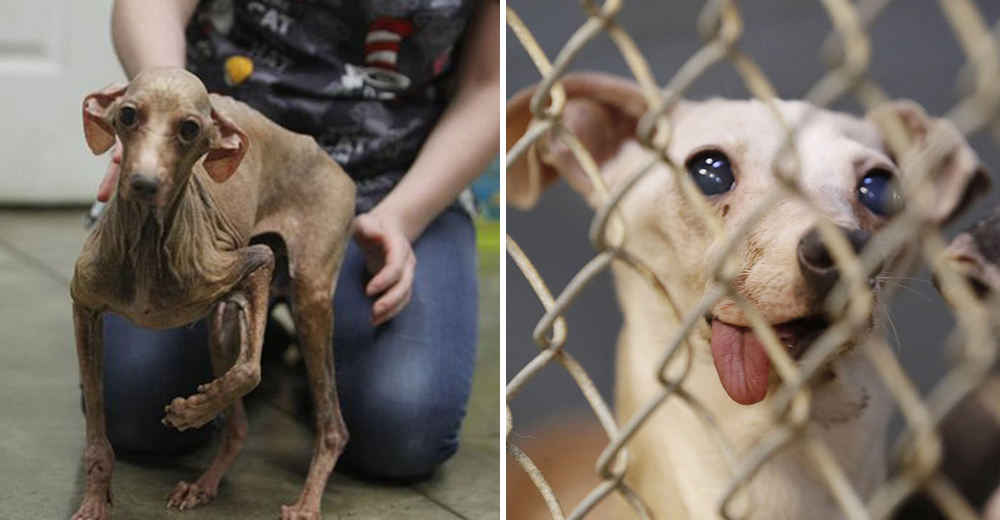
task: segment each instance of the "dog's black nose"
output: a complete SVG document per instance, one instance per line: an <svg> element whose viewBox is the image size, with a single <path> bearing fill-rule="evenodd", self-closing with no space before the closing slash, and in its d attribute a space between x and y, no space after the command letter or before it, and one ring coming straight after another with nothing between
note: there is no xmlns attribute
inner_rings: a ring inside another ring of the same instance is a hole
<svg viewBox="0 0 1000 520"><path fill-rule="evenodd" d="M131 187L132 191L136 196L147 199L153 198L159 190L160 184L158 179L146 175L138 174L134 174L130 180Z"/></svg>
<svg viewBox="0 0 1000 520"><path fill-rule="evenodd" d="M822 238L818 228L812 228L804 236L798 244L798 262L803 276L818 298L824 298L837 280L839 276L835 263ZM854 252L859 253L869 240L872 235L863 229L851 230L840 228L848 240Z"/></svg>

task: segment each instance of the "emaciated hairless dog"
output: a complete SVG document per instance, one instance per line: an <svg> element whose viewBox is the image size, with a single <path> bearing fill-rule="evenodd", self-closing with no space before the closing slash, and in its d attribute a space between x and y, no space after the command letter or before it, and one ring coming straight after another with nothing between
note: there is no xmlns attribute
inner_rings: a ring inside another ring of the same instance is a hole
<svg viewBox="0 0 1000 520"><path fill-rule="evenodd" d="M164 425L182 430L201 427L225 410L224 440L211 466L193 483L179 482L169 499L169 506L185 509L207 503L216 496L219 482L241 448L248 428L241 398L260 381L260 358L275 256L271 248L252 239L274 240L287 250L290 281L288 289L315 405L316 425L315 447L305 486L296 503L280 509L284 519L318 519L321 497L330 474L348 438L337 399L334 378L332 293L349 236L354 210L354 185L344 171L309 137L289 132L240 102L208 93L199 79L183 69L146 70L126 86L113 86L86 96L83 107L84 130L89 147L97 155L109 150L118 138L124 147L116 195L82 248L71 287L80 371L86 409L85 494L74 520L109 518L110 484L114 454L106 434L102 381L102 314L109 311L126 317L139 326L158 329L181 326L209 316L211 324L211 357L217 379L200 386L196 394L166 403Z"/></svg>

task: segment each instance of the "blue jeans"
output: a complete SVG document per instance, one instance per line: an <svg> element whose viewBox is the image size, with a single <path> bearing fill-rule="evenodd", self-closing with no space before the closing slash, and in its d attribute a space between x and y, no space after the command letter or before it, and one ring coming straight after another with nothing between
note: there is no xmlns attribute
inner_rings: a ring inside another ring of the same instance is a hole
<svg viewBox="0 0 1000 520"><path fill-rule="evenodd" d="M411 301L397 317L376 329L370 325L372 300L364 295L364 286L369 277L362 254L352 242L347 250L334 299L335 328L334 343L338 392L351 438L340 463L362 473L383 477L412 478L429 473L457 451L459 432L471 387L477 339L478 296L474 228L466 212L451 208L436 219L413 245L417 261ZM181 433L160 424L165 406L175 397L195 393L197 385L213 379L208 348L208 328L204 321L182 328L158 331L139 328L120 316L108 315L105 319L105 396L109 438L116 449L146 452L177 452L196 446L212 435L212 427Z"/></svg>

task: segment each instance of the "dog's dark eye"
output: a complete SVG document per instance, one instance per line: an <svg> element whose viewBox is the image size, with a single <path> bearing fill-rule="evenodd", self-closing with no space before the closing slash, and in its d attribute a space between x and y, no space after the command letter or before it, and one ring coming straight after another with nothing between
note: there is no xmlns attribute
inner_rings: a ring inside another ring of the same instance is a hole
<svg viewBox="0 0 1000 520"><path fill-rule="evenodd" d="M200 125L196 122L192 120L187 120L182 123L180 130L180 137L185 141L189 142L195 139L200 131Z"/></svg>
<svg viewBox="0 0 1000 520"><path fill-rule="evenodd" d="M689 159L686 166L688 170L703 193L710 196L724 193L732 189L735 185L735 180L729 159L726 155L718 151L705 151L697 154Z"/></svg>
<svg viewBox="0 0 1000 520"><path fill-rule="evenodd" d="M132 127L137 121L137 112L135 108L131 106L123 106L118 112L118 119L121 124L125 127Z"/></svg>
<svg viewBox="0 0 1000 520"><path fill-rule="evenodd" d="M897 183L892 173L883 169L873 169L864 176L858 186L858 196L862 204L878 216L890 216L896 214L903 206L903 200Z"/></svg>

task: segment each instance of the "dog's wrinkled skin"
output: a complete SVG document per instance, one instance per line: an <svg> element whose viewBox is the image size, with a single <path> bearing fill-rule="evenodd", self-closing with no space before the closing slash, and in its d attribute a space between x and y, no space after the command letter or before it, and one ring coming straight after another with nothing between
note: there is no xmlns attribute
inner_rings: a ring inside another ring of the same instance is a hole
<svg viewBox="0 0 1000 520"><path fill-rule="evenodd" d="M666 400L630 442L628 480L658 518L718 519L718 500L732 478L723 453L694 412L677 398ZM724 243L717 242L682 194L675 176L661 163L638 181L617 207L627 232L622 248L653 271L683 314L693 307L712 286L711 270L719 264ZM773 174L785 134L764 102L714 99L702 102L682 101L670 114L673 138L667 154L682 168L690 156L705 149L721 150L730 158L736 177L735 189L708 199L731 237L777 183ZM800 184L828 217L840 228L875 233L886 221L859 203L857 185L866 172L876 167L904 176L885 146L879 128L873 121L821 110L800 101L777 101L777 108L792 127L801 122L795 145L801 161ZM863 351L883 339L882 317L873 314L870 328L857 345L847 345L829 366L813 392L810 428L831 447L855 489L868 498L884 478L885 433L892 402ZM821 314L824 294L805 278L798 259L800 244L818 220L804 203L787 199L771 208L738 241L734 254L740 263L735 288L772 325ZM635 83L597 74L579 74L562 79L568 98L562 121L592 153L611 192L650 157L634 139L637 120L647 109ZM661 388L652 369L679 327L671 310L644 279L619 261L612 267L624 321L618 344L616 367L617 415L623 423L659 395ZM764 465L729 510L741 518L803 520L840 518L842 514L802 451L792 446ZM740 392L726 394L708 348L697 349L685 386L713 415L741 458L775 427L770 397L779 380L772 369L764 394L736 402ZM525 209L535 203L543 188L561 177L595 206L599 201L593 188L567 147L546 135L507 170L508 203ZM944 133L954 138L954 148L937 183L937 204L930 225L941 225L966 204L969 188L987 181L972 150L951 126ZM713 342L713 323L723 322L733 329L747 325L747 319L730 298L721 300L694 329L703 347ZM895 110L919 143L931 128L948 124L930 117L912 102L897 102L887 109ZM507 125L508 149L526 131L530 119L528 90L509 101ZM908 274L915 264L917 244L909 243L885 262L882 270L895 276ZM666 370L675 377L686 362L682 354ZM885 297L877 283L873 287L877 300Z"/></svg>
<svg viewBox="0 0 1000 520"><path fill-rule="evenodd" d="M158 329L182 326L210 315L212 360L217 379L200 386L197 394L166 403L164 425L182 430L200 427L225 410L225 432L220 451L206 472L193 483L179 482L167 505L185 510L208 502L216 496L219 482L241 448L248 429L241 398L258 384L264 325L275 258L271 247L250 240L262 237L283 245L288 255L292 307L315 402L316 444L305 486L296 504L281 507L283 519L318 519L322 491L348 437L337 400L333 369L331 297L352 224L355 192L351 179L310 138L284 130L247 106L229 98L208 94L200 79L181 69L152 69L139 75L126 87L111 87L88 96L84 102L84 128L88 144L96 155L110 149L117 135L124 148L116 195L88 239L77 262L71 289L87 427L85 456L86 492L74 520L103 519L109 517L111 472L114 454L106 435L102 383L102 314L109 311L126 317L139 326Z"/></svg>

